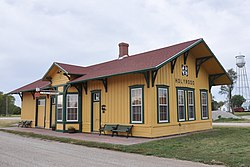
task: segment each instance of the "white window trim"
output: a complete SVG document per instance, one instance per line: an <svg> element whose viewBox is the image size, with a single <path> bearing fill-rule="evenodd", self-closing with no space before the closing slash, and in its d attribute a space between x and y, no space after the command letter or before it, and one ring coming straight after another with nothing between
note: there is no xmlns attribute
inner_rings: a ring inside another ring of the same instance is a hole
<svg viewBox="0 0 250 167"><path fill-rule="evenodd" d="M178 118L179 122L187 120L186 119L185 106L185 91L183 89L179 89L178 92L177 97L178 95L178 102L177 100L178 106ZM179 100L179 92L183 92L183 102L182 106L184 107L184 118L182 119L179 118L179 105L180 107Z"/></svg>
<svg viewBox="0 0 250 167"><path fill-rule="evenodd" d="M78 102L79 104L78 98L78 94L67 94L66 99L66 121L69 122L78 122L78 109L79 111L78 106ZM68 107L68 95L77 95L77 107ZM68 109L70 108L77 108L77 119L75 120L68 120Z"/></svg>
<svg viewBox="0 0 250 167"><path fill-rule="evenodd" d="M207 116L209 114L208 109L208 103L207 105L208 100L208 96L206 91L201 91L201 105L202 115L202 119L208 119L208 116L206 117L203 116L203 106L206 106L207 110ZM202 94L205 94L206 100L205 99L205 104L202 103Z"/></svg>
<svg viewBox="0 0 250 167"><path fill-rule="evenodd" d="M168 106L169 105L168 102L168 89L166 88L160 88L162 87L158 88L158 117L159 123L168 123L169 121L169 117L168 119L169 115L169 111ZM160 106L166 106L167 107L167 119L165 120L161 120L160 117ZM160 100L159 91L161 90L166 91L166 102L167 104L160 104Z"/></svg>
<svg viewBox="0 0 250 167"><path fill-rule="evenodd" d="M190 91L189 89L187 96L188 100L187 99L188 107L188 118L190 121L195 120L195 110L194 97L194 91ZM194 106L193 107L194 117L192 118L189 117L189 106ZM193 104L191 105L189 103L189 92L192 93L192 100Z"/></svg>
<svg viewBox="0 0 250 167"><path fill-rule="evenodd" d="M131 95L130 99L131 98L130 106L131 108L131 116L132 114L131 118L133 119L133 109L132 111L133 106L141 106L141 121L137 121L131 120L131 123L143 123L143 89L141 88L131 88L130 92L131 90L130 94L131 93L130 97ZM141 100L141 105L133 105L132 102L132 92L133 90L137 90L137 89L141 90L141 96L142 102Z"/></svg>
<svg viewBox="0 0 250 167"><path fill-rule="evenodd" d="M57 102L56 106L57 104L56 108L57 106L57 112L56 110L57 114L57 122L62 122L63 120L63 95L58 95L57 98ZM62 110L62 119L60 121L58 118L58 108L61 108ZM58 107L58 96L62 96L62 107Z"/></svg>

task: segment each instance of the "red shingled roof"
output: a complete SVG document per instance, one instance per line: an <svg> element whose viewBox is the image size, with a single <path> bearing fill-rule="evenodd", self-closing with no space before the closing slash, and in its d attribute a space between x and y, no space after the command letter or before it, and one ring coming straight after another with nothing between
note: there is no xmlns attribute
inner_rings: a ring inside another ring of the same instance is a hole
<svg viewBox="0 0 250 167"><path fill-rule="evenodd" d="M48 81L42 81L41 79L39 80L38 80L22 87L10 92L9 94L14 94L22 92L30 91L34 91L37 87L38 88L42 89L50 85L50 82Z"/></svg>
<svg viewBox="0 0 250 167"><path fill-rule="evenodd" d="M84 74L86 70L86 67L74 65L67 64L55 62L54 64L55 64L59 67L63 69L63 70L69 74L73 74L80 75Z"/></svg>
<svg viewBox="0 0 250 167"><path fill-rule="evenodd" d="M195 44L203 40L201 39L198 39L194 40L178 44L163 48L143 53L138 54L123 58L124 59L118 59L111 61L91 66L86 67L84 73L85 75L74 80L69 83L74 83L97 78L106 77L108 76L121 74L133 72L146 70L156 68L161 64L172 58L177 55L181 52Z"/></svg>
<svg viewBox="0 0 250 167"><path fill-rule="evenodd" d="M42 79L22 87L11 92L12 94L27 91L32 91L36 88L43 88L50 85L50 81L43 81L43 80L53 66L55 65L62 69L66 73L68 74L83 75L68 83L75 83L84 81L94 79L116 75L135 72L142 71L159 68L161 65L170 61L174 58L180 55L186 51L199 43L203 41L203 38L194 40L178 44L163 48L134 55L129 56L122 59L118 59L111 61L107 62L86 67L79 66L61 63L55 62L47 72Z"/></svg>

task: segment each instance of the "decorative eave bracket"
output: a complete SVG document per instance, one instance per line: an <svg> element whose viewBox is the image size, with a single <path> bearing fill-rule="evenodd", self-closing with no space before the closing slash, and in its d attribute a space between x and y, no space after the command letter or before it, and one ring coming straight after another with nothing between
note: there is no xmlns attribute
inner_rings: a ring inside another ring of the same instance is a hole
<svg viewBox="0 0 250 167"><path fill-rule="evenodd" d="M172 60L171 63L171 73L173 73L174 69L177 59L178 58L176 58Z"/></svg>
<svg viewBox="0 0 250 167"><path fill-rule="evenodd" d="M211 87L214 86L214 81L220 77L226 74L227 73L219 73L221 74L217 74L209 75L209 92L211 92Z"/></svg>
<svg viewBox="0 0 250 167"><path fill-rule="evenodd" d="M106 93L107 91L107 78L100 79L102 82L104 86L105 90Z"/></svg>
<svg viewBox="0 0 250 167"><path fill-rule="evenodd" d="M187 58L189 54L189 50L185 52L184 55L184 64L186 65Z"/></svg>
<svg viewBox="0 0 250 167"><path fill-rule="evenodd" d="M23 96L22 92L18 93L19 97L20 96L22 102L23 100Z"/></svg>
<svg viewBox="0 0 250 167"><path fill-rule="evenodd" d="M150 86L150 71L147 71L143 73L146 81L147 87L148 89Z"/></svg>
<svg viewBox="0 0 250 167"><path fill-rule="evenodd" d="M32 95L33 99L35 99L35 91L30 92Z"/></svg>
<svg viewBox="0 0 250 167"><path fill-rule="evenodd" d="M152 87L154 87L155 80L158 72L158 69L151 71L152 77Z"/></svg>
<svg viewBox="0 0 250 167"><path fill-rule="evenodd" d="M49 81L51 84L52 82L52 77L48 76L45 78L45 79Z"/></svg>
<svg viewBox="0 0 250 167"><path fill-rule="evenodd" d="M76 88L79 94L82 92L82 88L81 84L73 84L72 86Z"/></svg>
<svg viewBox="0 0 250 167"><path fill-rule="evenodd" d="M62 74L68 78L68 80L71 80L70 75L66 74L68 73L64 73Z"/></svg>
<svg viewBox="0 0 250 167"><path fill-rule="evenodd" d="M197 58L196 61L196 79L198 77L199 71L202 64L214 56L207 56L205 57Z"/></svg>
<svg viewBox="0 0 250 167"><path fill-rule="evenodd" d="M82 85L85 91L86 96L87 94L88 88L87 90L88 86L87 81L85 82L83 82Z"/></svg>

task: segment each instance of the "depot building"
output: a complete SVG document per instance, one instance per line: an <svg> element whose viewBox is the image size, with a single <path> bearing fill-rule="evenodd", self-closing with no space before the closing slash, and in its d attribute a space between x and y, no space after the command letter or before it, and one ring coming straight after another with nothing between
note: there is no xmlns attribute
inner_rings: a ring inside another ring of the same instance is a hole
<svg viewBox="0 0 250 167"><path fill-rule="evenodd" d="M32 127L36 127L50 129L52 125L56 126L56 131L63 132L67 132L68 127L72 126L79 132L95 133L105 124L110 124L133 125L132 135L140 137L157 137L190 132L212 129L211 95L210 91L212 86L232 84L232 82L224 69L202 38L146 52L133 55L129 55L128 49L129 45L126 43L119 43L119 56L114 60L86 67L54 62L41 79L10 92L12 94L19 94L22 100L21 120L32 120Z"/></svg>

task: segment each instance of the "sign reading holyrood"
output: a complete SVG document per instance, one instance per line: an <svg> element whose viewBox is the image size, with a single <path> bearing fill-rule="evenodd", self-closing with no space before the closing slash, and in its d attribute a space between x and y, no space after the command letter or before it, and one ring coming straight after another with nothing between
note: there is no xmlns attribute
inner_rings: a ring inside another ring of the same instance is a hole
<svg viewBox="0 0 250 167"><path fill-rule="evenodd" d="M194 85L194 81L193 80L183 79L176 78L175 81L175 83L179 84L183 84Z"/></svg>

